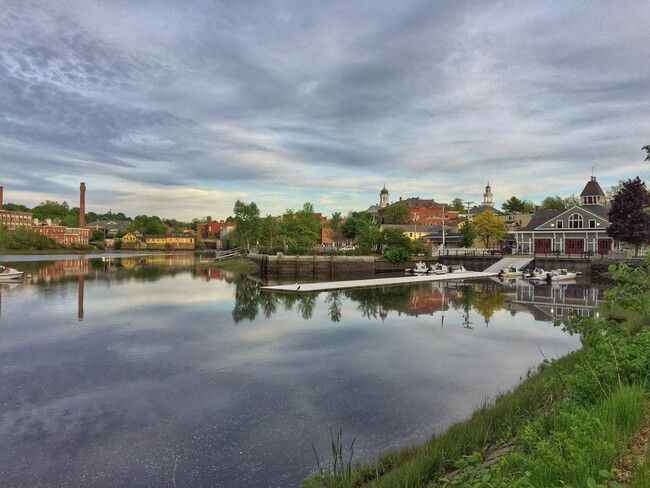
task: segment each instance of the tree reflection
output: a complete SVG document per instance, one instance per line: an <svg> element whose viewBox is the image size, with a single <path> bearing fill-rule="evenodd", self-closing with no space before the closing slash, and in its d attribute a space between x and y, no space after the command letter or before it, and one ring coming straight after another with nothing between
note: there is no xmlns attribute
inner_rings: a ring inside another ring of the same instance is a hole
<svg viewBox="0 0 650 488"><path fill-rule="evenodd" d="M326 301L329 305L328 313L330 317L332 322L339 322L341 317L341 291L334 291L327 294Z"/></svg>

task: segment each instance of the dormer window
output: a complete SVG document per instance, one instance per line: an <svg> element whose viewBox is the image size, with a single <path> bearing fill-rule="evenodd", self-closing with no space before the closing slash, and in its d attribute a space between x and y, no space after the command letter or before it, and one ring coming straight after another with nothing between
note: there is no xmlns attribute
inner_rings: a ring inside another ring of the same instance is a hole
<svg viewBox="0 0 650 488"><path fill-rule="evenodd" d="M557 220L556 223L556 227L559 228L563 228L563 221L561 220Z"/></svg>
<svg viewBox="0 0 650 488"><path fill-rule="evenodd" d="M576 213L573 213L569 218L569 228L572 229L579 229L583 228L583 218L580 214Z"/></svg>

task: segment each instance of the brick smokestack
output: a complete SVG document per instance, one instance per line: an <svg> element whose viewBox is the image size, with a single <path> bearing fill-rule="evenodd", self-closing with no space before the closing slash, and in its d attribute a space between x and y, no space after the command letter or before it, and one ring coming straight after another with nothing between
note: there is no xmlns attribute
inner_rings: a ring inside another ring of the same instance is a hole
<svg viewBox="0 0 650 488"><path fill-rule="evenodd" d="M81 182L80 187L80 204L79 227L81 228L85 228L86 223L85 222L85 193L86 189L85 184L84 182Z"/></svg>

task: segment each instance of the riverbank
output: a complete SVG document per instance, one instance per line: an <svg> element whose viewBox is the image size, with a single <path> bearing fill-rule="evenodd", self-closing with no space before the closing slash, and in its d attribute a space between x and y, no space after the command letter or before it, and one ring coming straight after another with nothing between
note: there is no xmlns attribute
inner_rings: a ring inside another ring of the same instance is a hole
<svg viewBox="0 0 650 488"><path fill-rule="evenodd" d="M564 326L568 332L582 336L584 349L557 361L546 362L515 389L482 406L466 421L453 426L442 435L434 437L422 445L383 455L373 462L352 466L350 445L332 438L334 462L327 464L321 461L316 475L302 484L303 488L328 487L391 487L398 486L421 487L572 486L614 486L625 478L618 469L631 445L647 440L648 430L642 431L648 411L647 401L650 370L650 328L639 302L629 302L629 296L621 297L616 290L610 296L609 310L615 311L618 320L572 319ZM649 465L647 458L642 467L630 466L632 486L643 486L643 480L648 479ZM643 279L643 288L637 300L647 299L650 287L648 270L634 274L634 280ZM619 291L624 290L631 277L619 276Z"/></svg>

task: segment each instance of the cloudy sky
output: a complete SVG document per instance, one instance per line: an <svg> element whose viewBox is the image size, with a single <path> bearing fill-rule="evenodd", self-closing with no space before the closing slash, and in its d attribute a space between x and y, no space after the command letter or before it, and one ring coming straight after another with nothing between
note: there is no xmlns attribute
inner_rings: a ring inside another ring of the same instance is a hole
<svg viewBox="0 0 650 488"><path fill-rule="evenodd" d="M488 179L498 205L513 195L536 202L546 196L579 193L593 172L605 190L622 179L650 176L642 146L650 143L650 2L585 2L342 1L86 0L0 0L0 186L4 186L4 201L34 206L47 199L78 205L79 182L86 181L88 211L122 211L131 216L145 214L189 220L208 215L220 220L230 215L235 201L256 202L263 216L299 208L308 201L324 214L364 209L379 202L379 192L385 183L392 201L412 195L444 202L456 197L480 203Z"/></svg>

